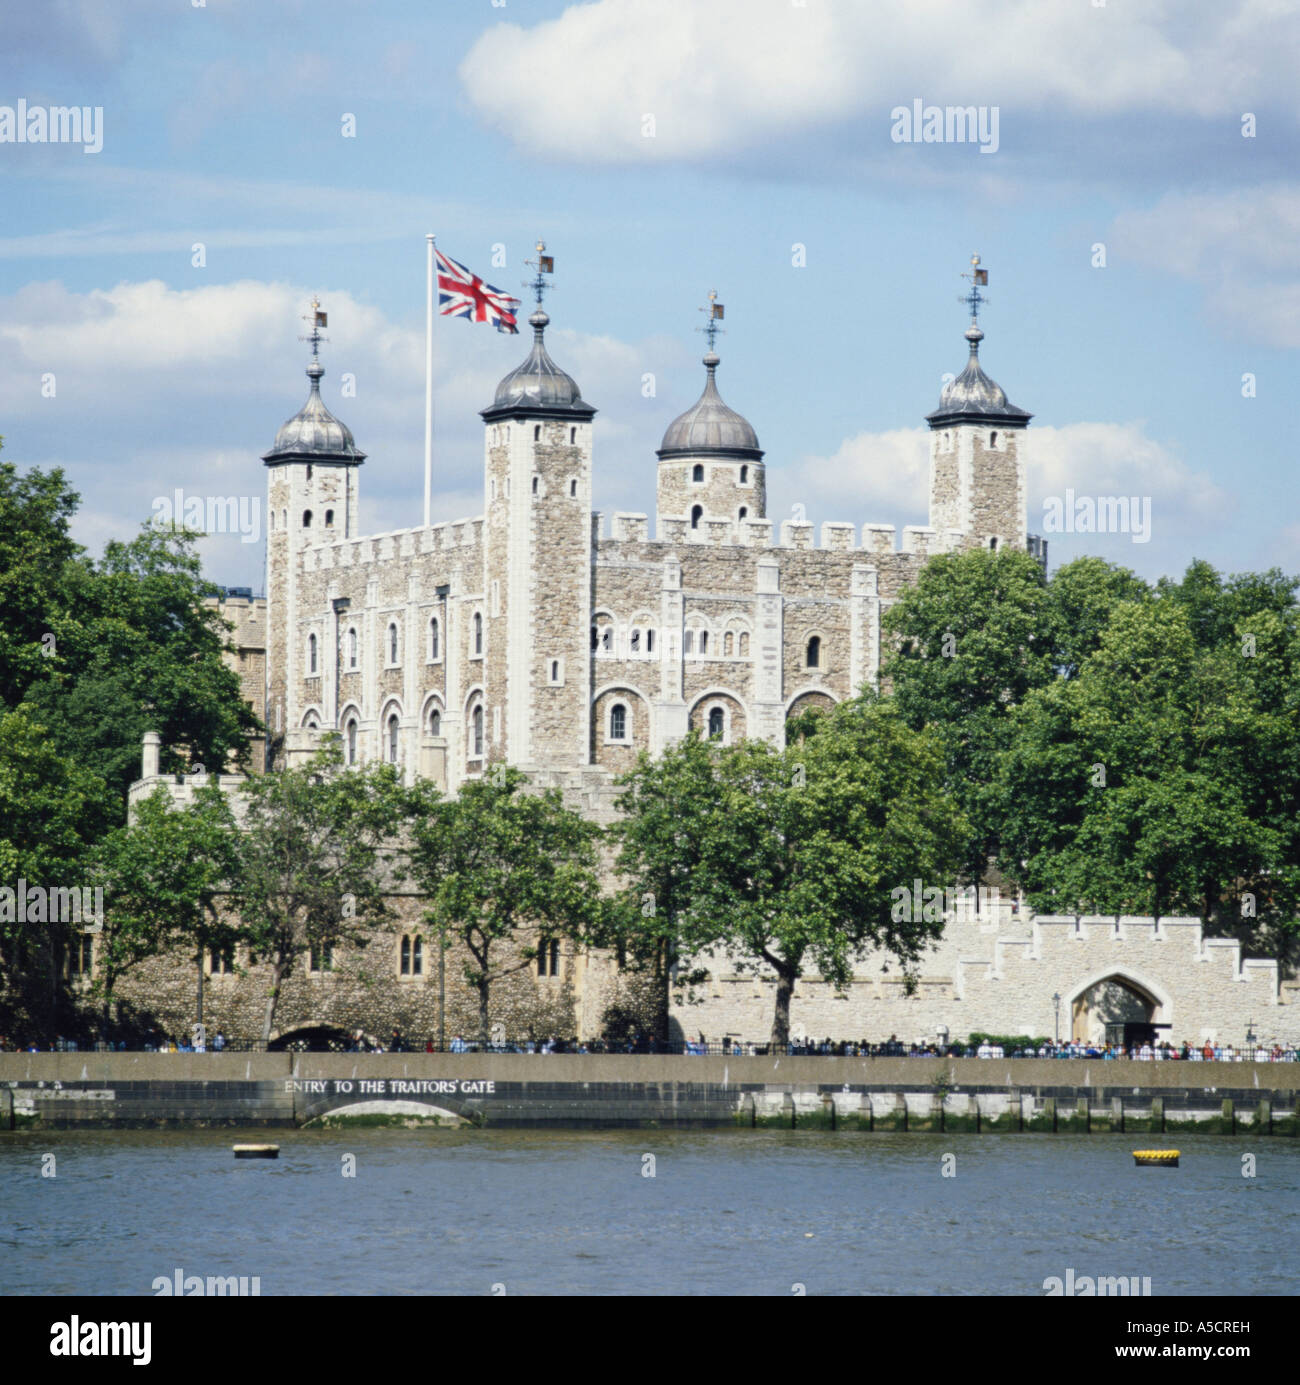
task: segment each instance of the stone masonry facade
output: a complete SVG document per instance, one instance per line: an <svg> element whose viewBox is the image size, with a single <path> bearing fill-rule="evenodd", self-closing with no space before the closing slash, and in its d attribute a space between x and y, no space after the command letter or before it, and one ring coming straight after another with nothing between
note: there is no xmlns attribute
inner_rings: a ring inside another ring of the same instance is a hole
<svg viewBox="0 0 1300 1385"><path fill-rule="evenodd" d="M266 610L223 607L238 622L241 672L264 679L254 707L271 728L270 767L299 762L336 729L351 763L381 758L452 793L499 760L514 764L599 822L613 820L616 776L694 729L729 742L752 736L782 744L787 720L810 706L828 707L880 682L882 618L932 555L976 547L1028 549L1046 563L1046 545L1026 531L1026 413L1011 405L977 360L982 331L972 322L969 361L930 416L930 523L902 529L876 523L773 521L766 513L766 470L753 428L720 400L712 351L701 401L670 426L658 454L656 516L617 512L608 527L592 506L594 410L546 352L540 306L531 356L504 380L484 415L483 514L366 537L358 529L362 453L319 398L320 364L313 356L309 404L284 426L266 460L269 513ZM1247 1018L1294 1041L1300 1034L1294 987L1184 920L1065 921L1009 914L980 922L956 917L908 996L898 972L868 959L843 995L815 979L798 983L792 1016L796 1031L839 1038L923 1037L947 1031L1052 1032L1052 995L1065 996L1066 1024L1097 1025L1107 1005L1168 1016L1179 1038L1245 1032ZM431 1025L427 937L423 981L400 973L400 940L420 931L417 901L398 900L399 922L377 931L368 949L288 984L278 1029L326 1023L420 1032ZM501 992L502 1024L597 1035L609 1006L633 1004L638 986L606 957L565 955L558 978L524 966ZM774 982L717 957L701 996L673 1012L684 1031L762 1041L770 1025ZM254 967L213 978L208 1004L215 1022L245 1030L261 990ZM127 988L167 996L167 1014L185 1014L194 978L160 962ZM132 797L150 792L159 780L156 745ZM448 993L448 1018L468 1026L467 997ZM265 621L263 648L250 647L253 618Z"/></svg>

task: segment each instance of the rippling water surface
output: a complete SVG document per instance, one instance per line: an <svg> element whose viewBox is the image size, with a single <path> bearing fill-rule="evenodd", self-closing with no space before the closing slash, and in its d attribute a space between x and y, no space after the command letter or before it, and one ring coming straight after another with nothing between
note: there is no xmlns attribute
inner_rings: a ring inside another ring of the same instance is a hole
<svg viewBox="0 0 1300 1385"><path fill-rule="evenodd" d="M263 1136L224 1131L27 1134L0 1135L0 1292L149 1294L154 1278L175 1274L259 1276L265 1294L542 1293L779 1293L1037 1294L1053 1274L1150 1276L1153 1294L1288 1294L1300 1281L1300 1143L1282 1138L878 1134L753 1131L679 1132L273 1131ZM1178 1170L1135 1168L1131 1149L1176 1144L1184 1153ZM278 1162L234 1160L231 1143L261 1137L282 1145ZM1256 1177L1242 1177L1242 1154L1256 1155ZM42 1177L42 1155L53 1153L56 1177ZM944 1154L955 1155L954 1177L942 1177ZM348 1154L355 1156L355 1177L342 1177Z"/></svg>

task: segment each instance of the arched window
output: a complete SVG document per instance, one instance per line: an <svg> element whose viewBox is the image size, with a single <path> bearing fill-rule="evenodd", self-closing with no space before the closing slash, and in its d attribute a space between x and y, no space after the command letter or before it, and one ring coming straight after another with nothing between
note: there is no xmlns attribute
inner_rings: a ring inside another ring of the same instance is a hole
<svg viewBox="0 0 1300 1385"><path fill-rule="evenodd" d="M578 484L576 479L571 479L570 482L569 493L570 497L576 497L578 493Z"/></svg>
<svg viewBox="0 0 1300 1385"><path fill-rule="evenodd" d="M429 660L437 660L440 656L440 630L438 618L432 617L429 624Z"/></svg>
<svg viewBox="0 0 1300 1385"><path fill-rule="evenodd" d="M572 445L576 444L576 426L571 426L570 431L570 444Z"/></svg>
<svg viewBox="0 0 1300 1385"><path fill-rule="evenodd" d="M998 541L996 537L990 538L989 545L990 550L996 550L998 545Z"/></svg>
<svg viewBox="0 0 1300 1385"><path fill-rule="evenodd" d="M423 951L422 938L416 936L412 941L412 975L421 975L423 967Z"/></svg>
<svg viewBox="0 0 1300 1385"><path fill-rule="evenodd" d="M349 668L354 669L358 668L358 635L355 628L351 628L348 633Z"/></svg>
<svg viewBox="0 0 1300 1385"><path fill-rule="evenodd" d="M748 466L742 464L740 468L740 483L743 485L748 483Z"/></svg>
<svg viewBox="0 0 1300 1385"><path fill-rule="evenodd" d="M561 666L559 660L553 659L550 663L550 683L557 686L561 681L560 670Z"/></svg>
<svg viewBox="0 0 1300 1385"><path fill-rule="evenodd" d="M699 653L703 655L708 653L709 637L709 633L706 629L699 632Z"/></svg>
<svg viewBox="0 0 1300 1385"><path fill-rule="evenodd" d="M302 523L304 528L310 528L312 521L312 511L309 509L303 512L303 518Z"/></svg>
<svg viewBox="0 0 1300 1385"><path fill-rule="evenodd" d="M403 934L400 946L400 975L411 975L411 940L409 936Z"/></svg>
<svg viewBox="0 0 1300 1385"><path fill-rule="evenodd" d="M347 754L347 763L354 766L357 762L358 722L352 718L347 724L346 732Z"/></svg>
<svg viewBox="0 0 1300 1385"><path fill-rule="evenodd" d="M283 507L281 515L281 529L287 529L288 524L287 515L287 507Z"/></svg>
<svg viewBox="0 0 1300 1385"><path fill-rule="evenodd" d="M748 657L749 651L749 636L747 632L741 632L739 636L739 656L743 658Z"/></svg>
<svg viewBox="0 0 1300 1385"><path fill-rule="evenodd" d="M269 510L269 527L271 531L274 531L276 527L276 521L274 509L273 508Z"/></svg>
<svg viewBox="0 0 1300 1385"><path fill-rule="evenodd" d="M704 482L705 478L705 472L703 464L698 463L694 465L692 475L692 481L698 483Z"/></svg>
<svg viewBox="0 0 1300 1385"><path fill-rule="evenodd" d="M475 758L483 757L484 737L484 711L482 706L477 706L474 710L472 718L472 753Z"/></svg>
<svg viewBox="0 0 1300 1385"><path fill-rule="evenodd" d="M653 655L655 646L655 631L651 628L647 628L645 632L645 651L647 655Z"/></svg>
<svg viewBox="0 0 1300 1385"><path fill-rule="evenodd" d="M313 474L313 465L308 463L306 470L306 480L311 481Z"/></svg>
<svg viewBox="0 0 1300 1385"><path fill-rule="evenodd" d="M396 623L390 623L388 630L388 648L389 662L394 664L398 662L398 649L399 645L398 636L398 628Z"/></svg>
<svg viewBox="0 0 1300 1385"><path fill-rule="evenodd" d="M623 741L627 739L627 709L623 703L615 703L612 707L610 713L610 739L614 741Z"/></svg>
<svg viewBox="0 0 1300 1385"><path fill-rule="evenodd" d="M431 709L429 716L429 734L433 737L437 737L441 735L441 716L440 709L436 706Z"/></svg>
<svg viewBox="0 0 1300 1385"><path fill-rule="evenodd" d="M630 654L634 656L639 655L641 651L641 632L639 628L633 627L630 633L630 638L629 642Z"/></svg>
<svg viewBox="0 0 1300 1385"><path fill-rule="evenodd" d="M536 496L539 494L539 484L540 478L535 475L532 478L532 494Z"/></svg>
<svg viewBox="0 0 1300 1385"><path fill-rule="evenodd" d="M734 637L732 632L729 631L724 634L723 651L724 657L732 657L734 650Z"/></svg>
<svg viewBox="0 0 1300 1385"><path fill-rule="evenodd" d="M317 665L317 638L314 633L309 636L308 647L308 670L309 674L316 674L318 670Z"/></svg>
<svg viewBox="0 0 1300 1385"><path fill-rule="evenodd" d="M473 653L480 656L483 652L483 619L481 613L475 612L473 620Z"/></svg>
<svg viewBox="0 0 1300 1385"><path fill-rule="evenodd" d="M684 632L683 641L683 654L691 654L694 652L694 643L695 633L693 629L688 629Z"/></svg>
<svg viewBox="0 0 1300 1385"><path fill-rule="evenodd" d="M992 449L996 449L998 444L998 434L995 430L990 433L990 446Z"/></svg>
<svg viewBox="0 0 1300 1385"><path fill-rule="evenodd" d="M708 734L710 738L722 738L725 730L725 713L721 707L715 706L710 711L708 715Z"/></svg>
<svg viewBox="0 0 1300 1385"><path fill-rule="evenodd" d="M541 425L539 424L534 426L534 441L539 441L541 437Z"/></svg>
<svg viewBox="0 0 1300 1385"><path fill-rule="evenodd" d="M691 511L690 522L692 530L698 530L704 512L703 507L697 504L693 506Z"/></svg>
<svg viewBox="0 0 1300 1385"><path fill-rule="evenodd" d="M746 519L748 511L746 506L740 506L738 513L738 519L742 521Z"/></svg>
<svg viewBox="0 0 1300 1385"><path fill-rule="evenodd" d="M806 666L810 668L820 668L821 639L817 636L813 636L808 641L806 651Z"/></svg>
<svg viewBox="0 0 1300 1385"><path fill-rule="evenodd" d="M330 509L325 512L325 517L324 522L326 527L332 527L334 520L334 511Z"/></svg>
<svg viewBox="0 0 1300 1385"><path fill-rule="evenodd" d="M399 717L394 713L389 719L387 724L388 738L388 758L390 764L398 764L399 734Z"/></svg>

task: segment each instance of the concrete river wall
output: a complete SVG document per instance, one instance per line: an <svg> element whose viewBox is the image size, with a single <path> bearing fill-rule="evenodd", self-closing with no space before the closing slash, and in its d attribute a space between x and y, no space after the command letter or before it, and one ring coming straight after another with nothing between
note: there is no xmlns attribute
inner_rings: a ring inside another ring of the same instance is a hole
<svg viewBox="0 0 1300 1385"><path fill-rule="evenodd" d="M1300 1063L1217 1063L1023 1059L637 1056L626 1055L0 1053L0 1130L211 1125L291 1127L314 1121L417 1122L563 1128L633 1126L773 1126L874 1130L1049 1130L1164 1132L1186 1127L1230 1133L1240 1128L1281 1135L1299 1134Z"/></svg>

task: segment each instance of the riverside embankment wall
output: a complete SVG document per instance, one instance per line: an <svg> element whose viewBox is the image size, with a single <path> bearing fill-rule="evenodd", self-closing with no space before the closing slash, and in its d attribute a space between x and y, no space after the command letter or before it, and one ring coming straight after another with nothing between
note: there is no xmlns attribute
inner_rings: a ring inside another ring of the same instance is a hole
<svg viewBox="0 0 1300 1385"><path fill-rule="evenodd" d="M1227 1128L1263 1120L1293 1128L1300 1085L1300 1064L1100 1061L1096 1060L548 1055L58 1053L0 1055L0 1129L211 1124L293 1126L324 1116L432 1117L511 1126L822 1124L893 1128L1006 1128L1039 1128L1077 1121L1085 1128L1123 1128L1126 1122L1227 1121Z"/></svg>

